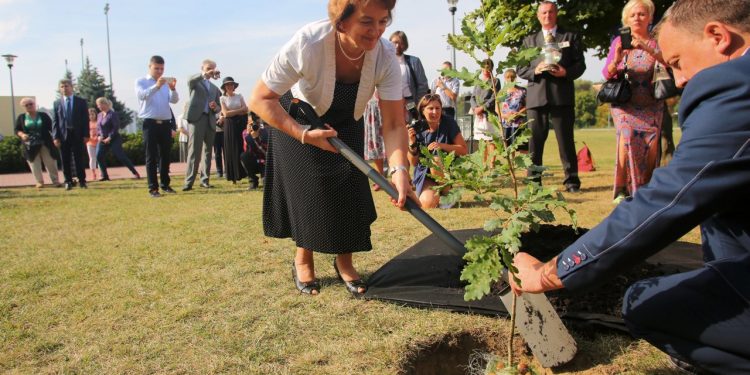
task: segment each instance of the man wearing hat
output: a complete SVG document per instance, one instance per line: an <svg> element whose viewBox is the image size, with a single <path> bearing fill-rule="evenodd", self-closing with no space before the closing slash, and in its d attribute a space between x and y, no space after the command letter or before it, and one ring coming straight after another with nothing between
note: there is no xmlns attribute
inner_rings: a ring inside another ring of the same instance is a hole
<svg viewBox="0 0 750 375"><path fill-rule="evenodd" d="M196 177L196 172L201 165L201 187L210 188L209 180L210 174L211 157L216 129L216 115L220 110L220 92L218 87L209 81L212 79L218 79L220 74L214 61L207 59L202 62L201 72L191 77L188 82L189 96L187 115L188 125L191 136L188 141L188 152L185 182L182 190L187 191L191 190ZM203 152L203 158L200 157Z"/></svg>

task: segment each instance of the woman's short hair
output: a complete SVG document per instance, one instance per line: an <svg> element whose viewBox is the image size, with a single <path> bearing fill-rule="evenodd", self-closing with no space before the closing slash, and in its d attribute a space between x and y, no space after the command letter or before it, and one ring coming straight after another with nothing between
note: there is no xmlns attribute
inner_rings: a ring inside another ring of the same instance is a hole
<svg viewBox="0 0 750 375"><path fill-rule="evenodd" d="M112 107L112 103L108 98L104 97L100 97L96 99L96 104L104 104L108 106L108 107Z"/></svg>
<svg viewBox="0 0 750 375"><path fill-rule="evenodd" d="M35 103L35 102L34 98L28 97L23 97L19 102L20 105L23 106L24 106L29 103Z"/></svg>
<svg viewBox="0 0 750 375"><path fill-rule="evenodd" d="M423 111L430 103L435 102L442 108L442 102L440 96L437 94L427 94L421 98L417 106L417 110L420 118L424 118Z"/></svg>
<svg viewBox="0 0 750 375"><path fill-rule="evenodd" d="M517 78L517 74L515 70L511 68L512 69L508 69L504 72L504 76L510 75L514 78L511 79L514 80Z"/></svg>
<svg viewBox="0 0 750 375"><path fill-rule="evenodd" d="M623 26L629 26L628 22L630 13L636 6L641 5L646 7L652 21L654 17L655 7L654 3L650 0L629 0L624 7L622 11L621 21Z"/></svg>
<svg viewBox="0 0 750 375"><path fill-rule="evenodd" d="M395 38L393 37L398 37L401 43L404 52L408 49L409 45L408 39L405 33L404 32L399 30L392 33L389 39L389 40Z"/></svg>
<svg viewBox="0 0 750 375"><path fill-rule="evenodd" d="M338 24L344 21L351 16L358 7L364 7L371 1L376 1L388 10L389 23L392 16L392 11L396 4L396 0L329 0L328 7L328 13L330 21L335 28Z"/></svg>

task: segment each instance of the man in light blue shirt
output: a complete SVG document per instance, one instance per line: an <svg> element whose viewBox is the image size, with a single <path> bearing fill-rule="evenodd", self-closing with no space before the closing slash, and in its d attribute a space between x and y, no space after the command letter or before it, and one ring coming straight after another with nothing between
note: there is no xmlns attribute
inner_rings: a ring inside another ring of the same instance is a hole
<svg viewBox="0 0 750 375"><path fill-rule="evenodd" d="M175 89L177 79L170 77L163 77L164 69L164 60L161 56L155 55L150 59L148 76L138 79L135 86L136 95L139 101L139 108L138 117L143 120L143 132L148 186L150 195L155 198L160 197L159 188L157 184L157 162L159 166L160 184L162 191L169 193L176 193L170 186L169 168L170 162L170 154L175 123L169 103L175 104L180 100Z"/></svg>
<svg viewBox="0 0 750 375"><path fill-rule="evenodd" d="M433 83L431 88L432 92L438 94L441 100L443 114L451 118L455 118L456 103L456 99L459 93L460 86L460 82L457 78L447 77L441 74ZM452 69L452 64L448 60L443 63L442 69Z"/></svg>

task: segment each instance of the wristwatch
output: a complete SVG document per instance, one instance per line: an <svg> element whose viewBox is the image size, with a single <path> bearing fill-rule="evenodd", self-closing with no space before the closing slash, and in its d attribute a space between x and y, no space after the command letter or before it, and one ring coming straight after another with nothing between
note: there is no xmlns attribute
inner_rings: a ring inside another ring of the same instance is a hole
<svg viewBox="0 0 750 375"><path fill-rule="evenodd" d="M406 166L402 165L398 165L389 168L389 176L394 176L392 175L399 171L405 171L408 175L408 170Z"/></svg>

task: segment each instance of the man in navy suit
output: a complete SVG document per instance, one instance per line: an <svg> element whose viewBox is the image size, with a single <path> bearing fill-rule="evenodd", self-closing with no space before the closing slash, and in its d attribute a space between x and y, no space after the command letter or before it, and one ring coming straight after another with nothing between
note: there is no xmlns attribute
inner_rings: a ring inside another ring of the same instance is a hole
<svg viewBox="0 0 750 375"><path fill-rule="evenodd" d="M677 85L685 87L679 110L682 139L669 165L656 170L651 182L617 207L606 219L548 263L542 263L525 253L517 254L514 261L519 270L520 286L513 284L514 291L535 293L562 288L578 290L593 286L654 254L700 224L705 264L702 268L679 274L643 280L632 285L625 294L623 304L624 320L635 337L644 339L668 354L674 363L683 368L690 367L695 373L750 374L750 197L750 33L750 0L724 0L721 4L702 0L680 0L670 9L659 27L659 42L664 59L674 70Z"/></svg>
<svg viewBox="0 0 750 375"><path fill-rule="evenodd" d="M87 188L85 170L88 158L85 154L85 145L89 138L89 121L87 100L73 95L72 80L64 79L59 81L59 89L62 97L54 102L53 107L54 112L53 121L53 139L55 146L61 149L63 170L66 190L72 190L72 162L74 164L80 187Z"/></svg>

